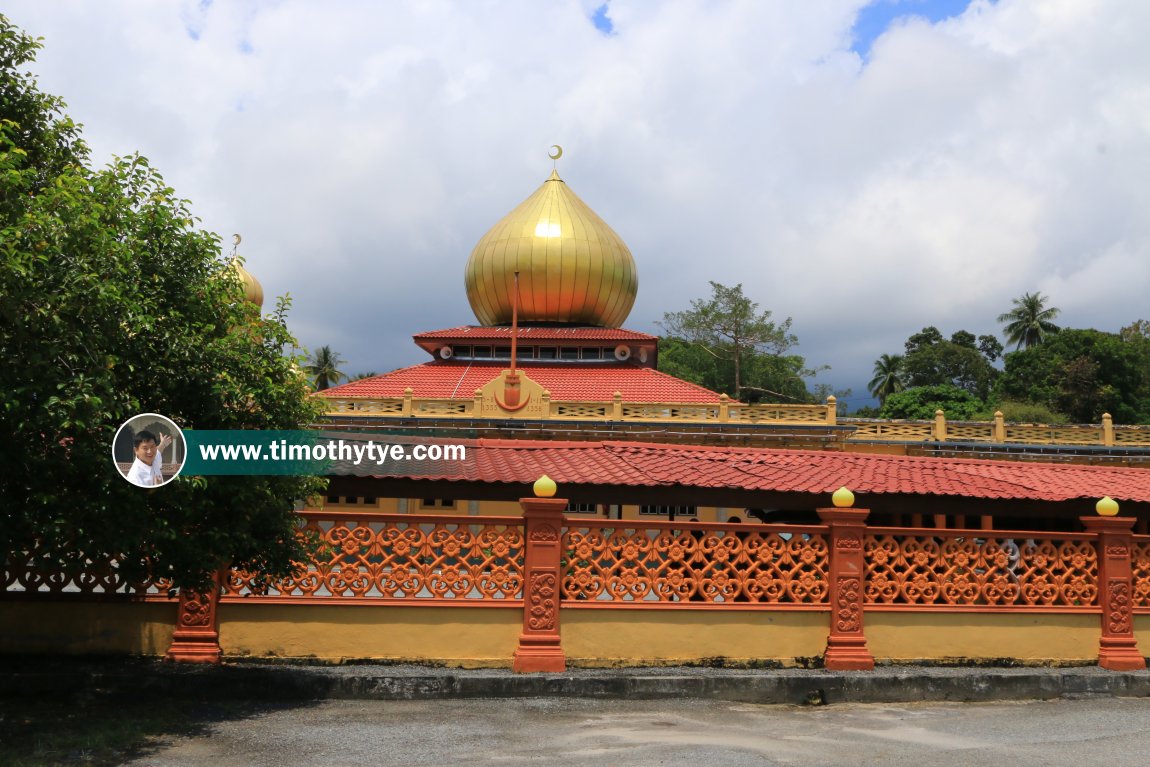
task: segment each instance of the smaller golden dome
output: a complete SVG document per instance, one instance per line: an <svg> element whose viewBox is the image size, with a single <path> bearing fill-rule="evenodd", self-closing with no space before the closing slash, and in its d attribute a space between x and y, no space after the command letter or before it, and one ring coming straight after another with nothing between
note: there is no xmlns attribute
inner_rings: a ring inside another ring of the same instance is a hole
<svg viewBox="0 0 1150 767"><path fill-rule="evenodd" d="M245 295L245 299L258 307L262 308L264 299L263 289L260 283L240 262L238 258L233 258L231 265L232 270L243 284Z"/></svg>

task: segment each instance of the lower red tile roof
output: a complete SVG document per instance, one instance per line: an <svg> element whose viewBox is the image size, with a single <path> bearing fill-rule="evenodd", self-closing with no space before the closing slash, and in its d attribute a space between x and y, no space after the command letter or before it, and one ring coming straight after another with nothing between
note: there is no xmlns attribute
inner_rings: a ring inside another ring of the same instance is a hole
<svg viewBox="0 0 1150 767"><path fill-rule="evenodd" d="M461 462L388 463L389 474L371 470L371 477L528 484L545 472L560 485L560 495L563 484L744 489L749 490L827 494L844 485L857 493L928 495L1060 502L1077 499L1095 500L1107 494L1118 501L1150 503L1150 472L1146 469L830 452L672 445L631 442L555 442L483 439L450 441L468 445L468 458ZM1092 505L1084 504L1083 514L1091 513Z"/></svg>
<svg viewBox="0 0 1150 767"><path fill-rule="evenodd" d="M552 400L610 401L617 390L626 402L718 403L720 394L653 369L629 363L579 364L549 364L523 363L519 371L551 392ZM471 399L475 391L508 368L508 361L475 363L448 360L430 362L351 382L319 392L323 397L401 397L409 386L415 397Z"/></svg>

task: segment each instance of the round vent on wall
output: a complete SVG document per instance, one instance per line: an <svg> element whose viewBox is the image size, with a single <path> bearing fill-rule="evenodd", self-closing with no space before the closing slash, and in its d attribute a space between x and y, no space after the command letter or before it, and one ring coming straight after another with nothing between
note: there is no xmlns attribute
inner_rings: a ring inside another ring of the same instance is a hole
<svg viewBox="0 0 1150 767"><path fill-rule="evenodd" d="M452 358L453 354L452 347L448 346L442 346L439 351L439 355L442 359L446 360Z"/></svg>
<svg viewBox="0 0 1150 767"><path fill-rule="evenodd" d="M620 345L616 347L614 354L616 359L620 361L625 361L629 359L631 355L631 351L629 347L625 345Z"/></svg>

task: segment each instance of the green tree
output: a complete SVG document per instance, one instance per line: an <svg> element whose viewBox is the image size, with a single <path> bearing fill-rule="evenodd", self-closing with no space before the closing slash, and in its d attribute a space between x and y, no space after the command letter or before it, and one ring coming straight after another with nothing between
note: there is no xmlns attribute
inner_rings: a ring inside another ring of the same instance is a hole
<svg viewBox="0 0 1150 767"><path fill-rule="evenodd" d="M912 388L890 395L880 410L879 417L897 419L929 420L934 418L936 410L942 410L949 420L970 420L984 404L970 392L948 384Z"/></svg>
<svg viewBox="0 0 1150 767"><path fill-rule="evenodd" d="M38 565L74 569L115 558L126 577L140 577L145 570L191 585L227 562L258 573L285 574L306 551L297 539L294 502L323 488L318 478L272 477L182 478L150 492L126 483L108 457L119 424L142 411L163 413L185 429L297 429L314 421L320 412L283 349L294 343L285 325L286 299L266 318L244 300L242 286L222 254L217 236L198 230L188 206L139 155L117 160L105 169L93 170L75 124L64 116L61 99L42 93L23 70L40 46L0 15L0 270L0 421L7 459L0 463L0 544L12 567L21 568L32 550Z"/></svg>
<svg viewBox="0 0 1150 767"><path fill-rule="evenodd" d="M783 394L771 388L796 390L795 381L801 384L801 376L807 373L802 357L784 355L798 340L790 332L791 318L779 323L771 322L771 311L760 311L758 304L743 294L742 284L730 287L711 281L712 294L709 300L698 299L691 301L691 308L685 311L666 313L660 325L669 337L686 342L711 359L712 365L696 354L682 353L676 348L661 369L671 372L666 365L683 373L689 368L703 375L682 375L690 381L713 375L724 384L710 386L742 400L744 389L755 392L754 396ZM804 400L810 398L803 384Z"/></svg>
<svg viewBox="0 0 1150 767"><path fill-rule="evenodd" d="M905 390L905 384L902 377L904 356L900 355L893 355L883 354L875 363L873 371L874 376L868 384L869 392L883 404L890 395Z"/></svg>
<svg viewBox="0 0 1150 767"><path fill-rule="evenodd" d="M1123 341L1136 343L1142 341L1150 341L1150 321L1143 319L1134 321L1131 325L1121 328L1119 334Z"/></svg>
<svg viewBox="0 0 1150 767"><path fill-rule="evenodd" d="M325 345L316 351L305 369L312 378L316 391L322 391L344 380L348 377L338 369L344 362L337 353L333 351L330 347Z"/></svg>
<svg viewBox="0 0 1150 767"><path fill-rule="evenodd" d="M1003 398L1037 403L1064 414L1076 423L1097 423L1104 412L1109 412L1118 423L1150 423L1150 340L1139 339L1132 334L1128 341L1121 335L1086 329L1064 329L1041 344L1006 355L1004 372L996 391Z"/></svg>
<svg viewBox="0 0 1150 767"><path fill-rule="evenodd" d="M962 329L953 334L947 341L936 327L930 326L911 336L905 344L906 353L902 361L902 376L907 388L926 386L951 385L967 391L979 399L986 399L998 374L987 354L976 345L976 336ZM995 352L994 347L982 341L982 346L989 352Z"/></svg>
<svg viewBox="0 0 1150 767"><path fill-rule="evenodd" d="M1003 323L1008 345L1014 344L1016 349L1029 348L1042 342L1049 336L1056 333L1061 329L1052 322L1061 313L1058 308L1046 306L1048 298L1037 292L1033 294L1025 293L1021 298L1013 299L1013 309L998 316L997 321Z"/></svg>

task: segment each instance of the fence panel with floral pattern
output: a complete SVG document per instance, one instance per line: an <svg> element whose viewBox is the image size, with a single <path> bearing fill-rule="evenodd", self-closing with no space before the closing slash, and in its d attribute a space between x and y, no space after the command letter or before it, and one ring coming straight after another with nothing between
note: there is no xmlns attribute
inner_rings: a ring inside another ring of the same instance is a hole
<svg viewBox="0 0 1150 767"><path fill-rule="evenodd" d="M864 543L866 570L864 602L873 605L941 606L971 608L1009 607L1097 608L1098 566L1094 535L1085 533L1071 534L962 530L909 530L889 528L869 528Z"/></svg>
<svg viewBox="0 0 1150 767"><path fill-rule="evenodd" d="M617 521L601 521L569 525L564 536L563 597L566 603L585 607L630 604L772 605L776 606L825 605L827 601L828 546L825 526L794 527L790 526Z"/></svg>

